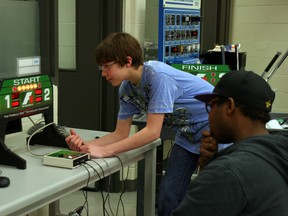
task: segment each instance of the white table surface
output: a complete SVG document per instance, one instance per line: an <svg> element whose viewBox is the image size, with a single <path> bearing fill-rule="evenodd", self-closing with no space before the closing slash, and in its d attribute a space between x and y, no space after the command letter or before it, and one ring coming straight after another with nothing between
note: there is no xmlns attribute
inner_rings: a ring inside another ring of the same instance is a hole
<svg viewBox="0 0 288 216"><path fill-rule="evenodd" d="M22 215L38 209L57 200L70 193L86 186L87 185L88 173L86 169L81 166L74 169L70 169L46 166L42 165L42 157L33 156L25 147L26 136L18 134L5 139L6 146L27 161L27 168L23 170L15 167L0 165L0 170L2 170L2 176L6 176L10 178L10 185L6 188L0 188L0 215ZM145 188L146 192L149 191L144 198L144 203L149 206L145 211L144 215L151 216L155 211L155 187L156 147L161 144L160 139L155 141L140 148L129 151L118 155L120 157L124 167L145 158ZM97 170L101 177L109 175L123 168L118 158L112 157L103 159L95 159L99 165L91 161L89 163ZM96 136L101 136L107 133L96 131L79 129L75 129L85 140L92 139ZM31 147L34 153L41 154L51 153L61 148L40 145L36 145ZM97 173L91 167L86 166L90 172L91 176L90 183L94 182L99 179Z"/></svg>

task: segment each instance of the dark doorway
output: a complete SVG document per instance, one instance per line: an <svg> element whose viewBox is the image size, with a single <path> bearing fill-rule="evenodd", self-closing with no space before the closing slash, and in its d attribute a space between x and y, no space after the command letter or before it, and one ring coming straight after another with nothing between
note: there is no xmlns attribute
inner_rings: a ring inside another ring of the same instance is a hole
<svg viewBox="0 0 288 216"><path fill-rule="evenodd" d="M58 114L59 124L66 126L87 129L107 131L111 131L115 129L118 109L118 89L109 85L103 80L96 64L94 52L97 45L102 39L110 33L122 30L122 1L106 0L87 0L83 1L77 0L76 3L76 70L59 69L59 99Z"/></svg>

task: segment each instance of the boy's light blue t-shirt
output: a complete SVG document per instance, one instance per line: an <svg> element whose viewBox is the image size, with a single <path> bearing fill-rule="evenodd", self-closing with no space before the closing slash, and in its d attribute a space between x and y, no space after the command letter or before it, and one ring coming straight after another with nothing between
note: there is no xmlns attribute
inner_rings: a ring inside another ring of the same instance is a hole
<svg viewBox="0 0 288 216"><path fill-rule="evenodd" d="M186 72L181 71L168 65L165 63L157 61L149 61L144 63L143 68L142 78L140 82L137 86L128 81L123 81L119 89L120 105L120 109L118 115L118 119L126 119L142 112L151 113L165 113L165 116L163 126L170 127L177 131L175 138L175 143L181 146L191 152L198 154L200 141L202 135L201 132L209 128L208 121L208 115L204 103L195 99L194 96L198 94L207 93L211 92L214 87L209 83L201 78Z"/></svg>

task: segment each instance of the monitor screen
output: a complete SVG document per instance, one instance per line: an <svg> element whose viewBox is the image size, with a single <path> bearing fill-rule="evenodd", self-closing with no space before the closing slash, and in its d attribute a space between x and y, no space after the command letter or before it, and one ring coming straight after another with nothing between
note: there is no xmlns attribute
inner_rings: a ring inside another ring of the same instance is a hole
<svg viewBox="0 0 288 216"><path fill-rule="evenodd" d="M4 79L0 80L0 119L8 119L19 118L32 115L43 112L51 107L53 103L53 86L49 76L47 75L35 75L33 76L21 77Z"/></svg>

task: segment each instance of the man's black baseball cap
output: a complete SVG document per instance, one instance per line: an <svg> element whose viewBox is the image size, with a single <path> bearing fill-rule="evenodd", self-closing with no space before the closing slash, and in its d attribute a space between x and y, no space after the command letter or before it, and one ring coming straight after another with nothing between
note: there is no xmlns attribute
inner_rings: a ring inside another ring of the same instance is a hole
<svg viewBox="0 0 288 216"><path fill-rule="evenodd" d="M200 94L195 96L195 98L206 103L211 101L212 98L217 96L230 97L242 104L262 111L270 112L272 108L272 104L275 98L275 93L268 84L262 77L255 73L251 71L231 71L222 76L220 80L216 85L212 93L208 94Z"/></svg>

